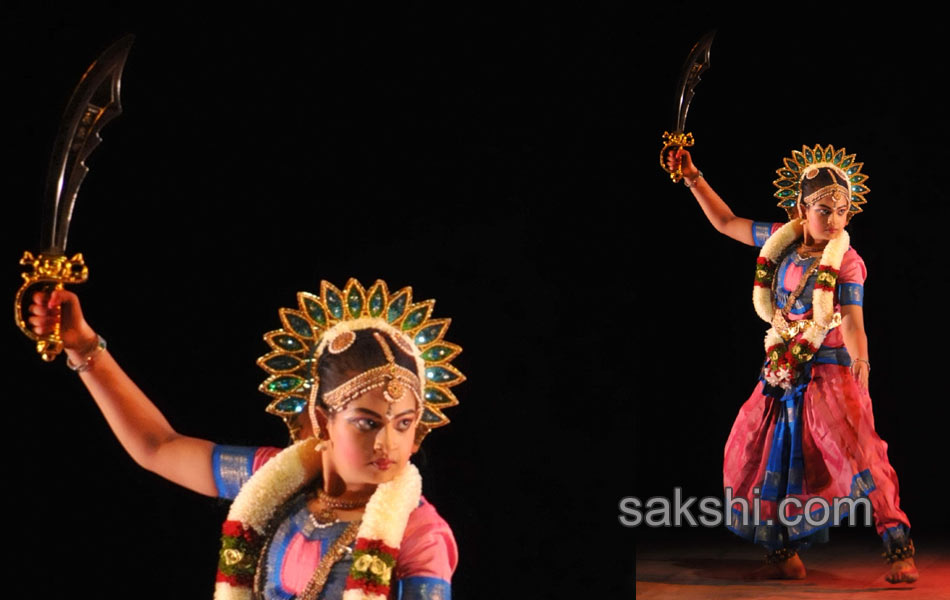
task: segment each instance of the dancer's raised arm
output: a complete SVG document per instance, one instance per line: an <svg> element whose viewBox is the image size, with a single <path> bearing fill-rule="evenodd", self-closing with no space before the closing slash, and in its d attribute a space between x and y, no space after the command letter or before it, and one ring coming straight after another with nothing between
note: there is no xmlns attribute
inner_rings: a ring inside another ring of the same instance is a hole
<svg viewBox="0 0 950 600"><path fill-rule="evenodd" d="M34 295L29 322L37 334L45 334L51 331L57 315L61 315L61 333L67 357L72 365L85 365L79 373L83 382L95 400L117 438L136 463L177 484L206 495L217 496L217 490L212 471L212 451L214 444L210 441L181 435L174 430L159 410L119 366L107 350L99 348L99 338L83 317L78 298L74 293L59 289L51 294L38 292Z"/></svg>
<svg viewBox="0 0 950 600"><path fill-rule="evenodd" d="M712 188L705 179L700 171L693 163L689 152L681 148L676 151L671 151L666 159L669 169L673 170L682 165L683 181L691 191L699 203L706 217L716 230L725 235L748 245L755 245L752 230L753 220L736 216L730 208Z"/></svg>

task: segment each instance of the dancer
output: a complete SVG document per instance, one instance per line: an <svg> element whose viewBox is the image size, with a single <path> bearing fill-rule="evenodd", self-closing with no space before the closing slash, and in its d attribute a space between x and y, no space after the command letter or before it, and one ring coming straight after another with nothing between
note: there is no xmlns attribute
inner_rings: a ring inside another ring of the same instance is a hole
<svg viewBox="0 0 950 600"><path fill-rule="evenodd" d="M84 317L76 294L64 290L34 294L29 322L37 334L46 334L59 318L69 367L78 372L122 445L139 465L198 493L233 499L223 532L215 590L215 599L248 598L272 600L327 598L421 599L450 597L450 580L457 562L457 548L450 527L421 495L421 477L408 459L431 429L448 423L441 410L458 403L449 388L465 379L450 363L462 348L443 340L449 319L430 319L434 300L413 303L411 287L391 294L382 280L366 290L352 278L342 291L323 281L320 294L298 293L299 309L280 309L283 328L264 335L273 350L257 361L269 374L260 389L274 397L267 410L283 418L295 443L286 449L224 446L178 434L155 406L124 373Z"/></svg>
<svg viewBox="0 0 950 600"><path fill-rule="evenodd" d="M809 499L822 498L833 508L835 498L869 499L876 528L884 543L884 556L891 566L886 578L891 584L918 580L909 521L899 507L898 481L886 455L887 445L875 432L868 387L870 364L862 304L866 268L860 256L850 247L846 224L862 209L868 189L861 165L842 148L816 146L793 152L780 169L776 195L790 220L786 224L757 222L736 216L705 179L685 149L668 152L667 167L682 169L684 181L717 231L746 244L762 247L756 266L753 296L756 313L771 326L765 340L767 360L755 390L740 410L725 447L724 484L741 503L732 505L730 531L767 548L766 565L754 572L756 577L800 579L807 575L798 551L827 538L827 527L835 524L816 501L809 506L810 523L802 511ZM753 522L748 512L757 496L761 506L759 522ZM789 526L778 523L780 510Z"/></svg>

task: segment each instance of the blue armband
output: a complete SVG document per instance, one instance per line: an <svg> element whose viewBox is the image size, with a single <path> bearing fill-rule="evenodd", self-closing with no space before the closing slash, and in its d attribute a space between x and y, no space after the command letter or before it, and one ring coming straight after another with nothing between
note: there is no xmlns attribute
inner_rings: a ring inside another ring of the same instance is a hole
<svg viewBox="0 0 950 600"><path fill-rule="evenodd" d="M253 460L258 447L215 445L212 454L212 465L214 478L219 498L234 499L243 485L251 476L253 472Z"/></svg>
<svg viewBox="0 0 950 600"><path fill-rule="evenodd" d="M445 580L434 577L412 576L399 580L396 598L399 600L451 600L451 584Z"/></svg>
<svg viewBox="0 0 950 600"><path fill-rule="evenodd" d="M769 222L762 222L754 221L752 224L752 235L755 246L760 247L764 246L765 242L771 235L773 224Z"/></svg>
<svg viewBox="0 0 950 600"><path fill-rule="evenodd" d="M862 284L852 283L838 283L838 299L840 305L854 305L863 306L864 288Z"/></svg>

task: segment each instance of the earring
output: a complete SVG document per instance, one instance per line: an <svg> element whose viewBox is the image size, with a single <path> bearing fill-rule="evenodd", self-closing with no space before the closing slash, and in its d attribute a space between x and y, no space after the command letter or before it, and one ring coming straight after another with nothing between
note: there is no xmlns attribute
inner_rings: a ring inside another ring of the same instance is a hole
<svg viewBox="0 0 950 600"><path fill-rule="evenodd" d="M329 440L322 440L315 445L314 449L317 453L321 453L329 449Z"/></svg>

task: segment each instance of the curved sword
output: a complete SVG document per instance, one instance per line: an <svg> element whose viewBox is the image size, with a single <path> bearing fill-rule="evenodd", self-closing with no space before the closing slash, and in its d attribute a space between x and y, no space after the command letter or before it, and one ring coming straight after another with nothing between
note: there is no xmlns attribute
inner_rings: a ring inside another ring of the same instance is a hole
<svg viewBox="0 0 950 600"><path fill-rule="evenodd" d="M682 171L679 167L674 171L670 171L666 164L666 155L670 149L693 146L694 142L692 134L684 132L687 113L701 75L710 65L710 52L711 44L715 35L715 31L709 31L693 47L684 64L677 86L677 112L674 132L663 132L663 146L660 152L660 166L669 174L672 181L677 182L682 179Z"/></svg>
<svg viewBox="0 0 950 600"><path fill-rule="evenodd" d="M29 328L24 317L22 301L28 290L40 284L47 288L62 289L65 283L82 283L88 278L88 270L80 253L68 259L65 254L66 240L77 193L88 170L85 161L101 141L99 133L105 125L121 113L120 92L121 75L135 36L126 35L107 48L84 73L68 102L54 145L47 177L41 234L40 252L37 257L27 250L19 263L33 268L31 273L21 273L24 281L17 293L14 307L16 324L27 336L36 341L37 350L45 361L52 361L63 349L58 322L50 335L38 336Z"/></svg>

